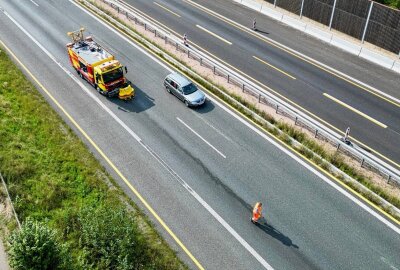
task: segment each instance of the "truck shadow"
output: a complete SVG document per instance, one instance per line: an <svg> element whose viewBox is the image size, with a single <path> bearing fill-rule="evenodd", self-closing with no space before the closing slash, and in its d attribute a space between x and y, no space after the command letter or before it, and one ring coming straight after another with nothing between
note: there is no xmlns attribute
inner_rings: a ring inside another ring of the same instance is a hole
<svg viewBox="0 0 400 270"><path fill-rule="evenodd" d="M137 86L136 85L132 83L132 86L135 90L135 97L133 100L127 101L121 100L117 98L113 98L109 100L117 105L119 109L126 112L139 113L145 111L154 106L155 106L154 99L148 95Z"/></svg>
<svg viewBox="0 0 400 270"><path fill-rule="evenodd" d="M258 227L266 233L270 235L272 237L278 240L283 244L286 246L291 247L298 249L299 247L293 243L291 239L283 234L278 230L271 225L267 224L264 219L263 221L255 224Z"/></svg>

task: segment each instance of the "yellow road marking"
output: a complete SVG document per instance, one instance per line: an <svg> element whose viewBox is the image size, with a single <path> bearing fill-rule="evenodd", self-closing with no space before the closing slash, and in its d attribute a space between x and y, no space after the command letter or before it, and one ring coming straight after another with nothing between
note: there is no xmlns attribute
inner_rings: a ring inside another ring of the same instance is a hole
<svg viewBox="0 0 400 270"><path fill-rule="evenodd" d="M101 149L91 138L79 124L75 120L64 108L58 101L40 82L31 72L19 59L4 43L0 40L1 45L8 51L19 64L35 82L64 114L90 143L104 159L116 173L125 183L134 194L161 225L167 232L184 251L195 264L199 269L204 270L202 266L198 261L172 231L168 226L155 211L150 205L133 186L128 180Z"/></svg>
<svg viewBox="0 0 400 270"><path fill-rule="evenodd" d="M341 105L358 114L369 120L374 123L382 127L383 128L387 128L387 125L384 124L373 118L349 105L330 95L326 93L323 94L323 95L328 98Z"/></svg>
<svg viewBox="0 0 400 270"><path fill-rule="evenodd" d="M174 15L178 17L182 17L180 15L174 12L160 4L156 2L153 2L154 4L165 10Z"/></svg>
<svg viewBox="0 0 400 270"><path fill-rule="evenodd" d="M213 11L212 12L208 9L190 0L181 0L187 3L200 10L212 16L217 18L222 21L234 27L251 35L256 38L265 42L283 51L316 67L322 70L355 86L363 90L368 92L373 95L378 97L395 106L400 107L400 103L397 102L383 96L370 89L334 72L322 66L291 51L269 40L262 36L256 34L251 31L243 26L239 26L233 23L228 20L224 16L217 13Z"/></svg>
<svg viewBox="0 0 400 270"><path fill-rule="evenodd" d="M338 132L344 135L344 131L340 130L336 127L314 114L309 111L296 103L287 98L268 86L264 84L247 74L235 67L213 54L202 47L192 42L191 45L200 49L229 67L255 82L261 86L269 90L285 100L306 113L316 119ZM400 168L400 164L394 161L375 150L371 148L362 142L351 136L350 137L353 141L367 149L382 158L394 165ZM172 33L178 36L182 36L172 29L153 18L136 8L130 5L125 3L127 5L131 8L140 13L144 16L153 21L157 23L167 29Z"/></svg>
<svg viewBox="0 0 400 270"><path fill-rule="evenodd" d="M230 45L232 45L232 42L229 41L214 33L210 31L199 25L196 25L196 27L204 31L213 36L226 43Z"/></svg>
<svg viewBox="0 0 400 270"><path fill-rule="evenodd" d="M241 116L249 121L259 128L260 130L274 138L278 142L294 153L298 155L331 178L337 182L349 191L361 199L369 205L398 225L400 225L400 221L399 221L391 215L369 200L336 177L316 164L313 160L311 160L299 152L291 146L287 145L281 141L278 137L271 133L267 131L260 125L255 122L250 118L239 111L233 107L228 103L218 97L211 92L200 85L200 88L214 97ZM172 68L172 69L177 70L176 67L171 64L160 56L141 44L142 43L137 43L137 44L157 58ZM125 36L131 40L136 41L132 37L128 35L101 17L89 10L93 14L100 19L111 26Z"/></svg>
<svg viewBox="0 0 400 270"><path fill-rule="evenodd" d="M261 59L256 56L254 56L252 57L264 64L278 71L294 80L297 79L293 76L292 76L284 71L278 68L267 62L266 61Z"/></svg>
<svg viewBox="0 0 400 270"><path fill-rule="evenodd" d="M269 90L301 110L309 115L333 129L344 136L345 132L339 129L301 106L287 98L268 86L264 84L247 74L235 67L213 54L202 47L192 42L191 45L200 49L229 67L255 82L261 86ZM382 158L399 168L400 168L400 164L371 148L364 143L351 136L350 137L353 141L367 149ZM128 6L141 14L151 20L157 23L167 29L172 33L178 36L182 36L172 29L153 18L146 14L140 10L126 3L124 3Z"/></svg>

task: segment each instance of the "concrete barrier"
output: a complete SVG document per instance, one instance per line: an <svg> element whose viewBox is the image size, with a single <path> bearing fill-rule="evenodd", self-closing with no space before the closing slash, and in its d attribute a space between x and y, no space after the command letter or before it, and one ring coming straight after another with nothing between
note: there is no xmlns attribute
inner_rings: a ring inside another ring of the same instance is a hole
<svg viewBox="0 0 400 270"><path fill-rule="evenodd" d="M281 21L283 17L283 14L275 10L270 8L265 5L263 5L261 10L260 12L279 21Z"/></svg>
<svg viewBox="0 0 400 270"><path fill-rule="evenodd" d="M342 39L338 37L332 36L331 43L331 45L333 45L342 49L352 54L359 55L360 52L362 47L349 41Z"/></svg>
<svg viewBox="0 0 400 270"><path fill-rule="evenodd" d="M242 0L241 3L242 4L252 9L259 11L261 11L262 6L263 5L255 1L251 0Z"/></svg>
<svg viewBox="0 0 400 270"><path fill-rule="evenodd" d="M393 65L392 70L398 73L400 73L400 60L396 60L398 61L395 61Z"/></svg>
<svg viewBox="0 0 400 270"><path fill-rule="evenodd" d="M332 34L324 31L318 28L312 26L308 24L305 29L305 31L306 33L315 37L328 43L330 43L332 38Z"/></svg>
<svg viewBox="0 0 400 270"><path fill-rule="evenodd" d="M293 18L289 16L283 15L282 22L294 28L304 32L307 25L308 24L304 23L298 19Z"/></svg>
<svg viewBox="0 0 400 270"><path fill-rule="evenodd" d="M386 67L386 68L390 69L393 67L394 61L388 57L382 55L374 52L365 48L362 48L360 53L359 56L370 61L382 66Z"/></svg>

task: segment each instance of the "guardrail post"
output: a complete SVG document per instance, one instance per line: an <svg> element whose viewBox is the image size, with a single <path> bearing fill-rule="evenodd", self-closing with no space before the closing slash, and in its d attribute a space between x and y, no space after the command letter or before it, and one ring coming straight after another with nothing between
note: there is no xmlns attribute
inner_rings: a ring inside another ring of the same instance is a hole
<svg viewBox="0 0 400 270"><path fill-rule="evenodd" d="M361 166L362 168L365 161L364 157L361 162Z"/></svg>
<svg viewBox="0 0 400 270"><path fill-rule="evenodd" d="M387 183L389 183L391 178L391 175L388 175Z"/></svg>
<svg viewBox="0 0 400 270"><path fill-rule="evenodd" d="M167 43L167 36L164 36L165 42L166 45Z"/></svg>
<svg viewBox="0 0 400 270"><path fill-rule="evenodd" d="M213 72L214 76L216 72L216 67L214 65L213 67Z"/></svg>
<svg viewBox="0 0 400 270"><path fill-rule="evenodd" d="M178 43L176 41L176 50L178 50Z"/></svg>
<svg viewBox="0 0 400 270"><path fill-rule="evenodd" d="M339 142L337 146L337 152L339 149L341 144Z"/></svg>
<svg viewBox="0 0 400 270"><path fill-rule="evenodd" d="M259 94L258 101L259 104L261 101L261 94Z"/></svg>
<svg viewBox="0 0 400 270"><path fill-rule="evenodd" d="M155 28L154 32L156 38L157 36L157 30Z"/></svg>
<svg viewBox="0 0 400 270"><path fill-rule="evenodd" d="M190 50L188 50L187 53L188 58L190 58Z"/></svg>
<svg viewBox="0 0 400 270"><path fill-rule="evenodd" d="M242 87L242 92L245 92L245 84L243 84Z"/></svg>
<svg viewBox="0 0 400 270"><path fill-rule="evenodd" d="M134 21L136 25L137 23L137 17L134 17Z"/></svg>
<svg viewBox="0 0 400 270"><path fill-rule="evenodd" d="M230 75L228 73L227 77L227 81L229 84L230 80Z"/></svg>
<svg viewBox="0 0 400 270"><path fill-rule="evenodd" d="M314 135L315 139L318 135L318 130L316 128L315 133L315 137Z"/></svg>
<svg viewBox="0 0 400 270"><path fill-rule="evenodd" d="M296 115L295 120L295 124L294 122L295 126L297 125L298 117Z"/></svg>
<svg viewBox="0 0 400 270"><path fill-rule="evenodd" d="M200 58L200 66L202 66L202 58Z"/></svg>
<svg viewBox="0 0 400 270"><path fill-rule="evenodd" d="M118 6L117 7L117 12L120 13L120 10Z"/></svg>
<svg viewBox="0 0 400 270"><path fill-rule="evenodd" d="M148 24L144 23L144 29L147 30L147 25Z"/></svg>
<svg viewBox="0 0 400 270"><path fill-rule="evenodd" d="M276 105L276 114L278 114L279 106L280 105Z"/></svg>

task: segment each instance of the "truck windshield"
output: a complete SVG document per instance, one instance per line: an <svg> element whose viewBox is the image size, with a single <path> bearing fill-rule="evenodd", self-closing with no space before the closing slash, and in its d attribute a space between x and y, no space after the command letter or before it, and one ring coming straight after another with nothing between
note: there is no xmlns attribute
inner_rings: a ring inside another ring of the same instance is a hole
<svg viewBox="0 0 400 270"><path fill-rule="evenodd" d="M118 68L118 69L113 70L103 74L103 80L105 84L112 82L123 77L123 72L122 68Z"/></svg>

